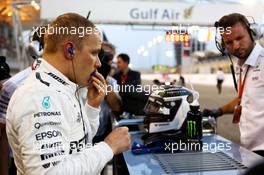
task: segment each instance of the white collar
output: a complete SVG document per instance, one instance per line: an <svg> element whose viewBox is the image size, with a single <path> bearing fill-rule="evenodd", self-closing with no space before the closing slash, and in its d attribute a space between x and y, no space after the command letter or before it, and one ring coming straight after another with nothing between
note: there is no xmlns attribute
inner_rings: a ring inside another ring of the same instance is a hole
<svg viewBox="0 0 264 175"><path fill-rule="evenodd" d="M37 59L41 61L41 62L39 66L40 67L36 69L42 71L52 78L57 85L66 87L65 86L75 91L77 89L78 85L68 79L68 77L67 77L63 74L57 69L50 64L44 59L42 58Z"/></svg>
<svg viewBox="0 0 264 175"><path fill-rule="evenodd" d="M261 44L256 43L256 46L255 44L254 48L251 52L246 61L244 64L249 65L253 67L255 67L257 63L258 58L261 53L261 52L263 48L259 45Z"/></svg>

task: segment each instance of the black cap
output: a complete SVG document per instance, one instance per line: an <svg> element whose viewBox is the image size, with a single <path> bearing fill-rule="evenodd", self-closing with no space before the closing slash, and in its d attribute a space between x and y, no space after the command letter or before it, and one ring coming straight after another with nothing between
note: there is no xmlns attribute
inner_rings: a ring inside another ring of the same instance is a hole
<svg viewBox="0 0 264 175"><path fill-rule="evenodd" d="M10 69L7 63L6 62L6 57L2 56L0 56L0 81L11 77L10 73Z"/></svg>

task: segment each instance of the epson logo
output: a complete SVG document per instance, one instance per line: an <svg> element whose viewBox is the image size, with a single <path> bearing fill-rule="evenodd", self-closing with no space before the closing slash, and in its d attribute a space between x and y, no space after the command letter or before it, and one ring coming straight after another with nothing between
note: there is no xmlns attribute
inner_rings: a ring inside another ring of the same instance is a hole
<svg viewBox="0 0 264 175"><path fill-rule="evenodd" d="M57 151L52 153L42 154L40 155L41 159L41 160L45 160L56 156L64 155L65 153L65 151L63 150L59 150L61 151Z"/></svg>
<svg viewBox="0 0 264 175"><path fill-rule="evenodd" d="M52 130L54 131L50 131L39 133L35 135L36 137L36 139L37 141L42 140L46 138L50 139L51 138L59 136L62 136L61 132L56 130Z"/></svg>
<svg viewBox="0 0 264 175"><path fill-rule="evenodd" d="M34 118L38 117L42 117L43 115L43 117L50 116L60 116L61 114L61 112L59 111L56 111L52 112L39 112L35 114L34 113Z"/></svg>
<svg viewBox="0 0 264 175"><path fill-rule="evenodd" d="M50 72L46 74L50 75L52 78L53 78L59 82L64 85L68 85L68 83L67 83L62 79L56 75Z"/></svg>

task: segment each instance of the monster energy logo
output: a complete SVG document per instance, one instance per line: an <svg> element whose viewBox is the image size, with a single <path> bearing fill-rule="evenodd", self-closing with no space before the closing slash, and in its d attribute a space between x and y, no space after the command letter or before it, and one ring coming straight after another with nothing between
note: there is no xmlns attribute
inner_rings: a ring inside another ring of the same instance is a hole
<svg viewBox="0 0 264 175"><path fill-rule="evenodd" d="M198 135L196 124L196 121L187 121L187 131L188 137L192 138Z"/></svg>

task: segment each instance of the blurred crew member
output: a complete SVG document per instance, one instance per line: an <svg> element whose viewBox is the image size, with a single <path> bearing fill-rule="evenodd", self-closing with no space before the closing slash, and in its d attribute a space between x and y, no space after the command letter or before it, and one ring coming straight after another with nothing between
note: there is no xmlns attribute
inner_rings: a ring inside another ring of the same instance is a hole
<svg viewBox="0 0 264 175"><path fill-rule="evenodd" d="M219 94L221 94L222 90L222 86L224 79L224 73L221 67L220 67L216 73L217 85L217 89Z"/></svg>
<svg viewBox="0 0 264 175"><path fill-rule="evenodd" d="M101 106L101 110L99 115L100 117L100 122L98 130L95 137L94 137L93 141L96 142L103 140L104 140L105 136L109 134L109 133L112 129L112 125L110 116L112 111L114 112L121 113L122 109L122 105L121 98L119 95L118 91L117 82L113 77L109 76L111 69L112 62L115 52L115 46L108 42L103 42L102 45L102 50L100 54L99 55L102 65L98 70L100 72L104 72L101 74L106 74L106 81L108 86L107 91L105 98L102 102L100 108Z"/></svg>
<svg viewBox="0 0 264 175"><path fill-rule="evenodd" d="M114 76L114 77L119 85L132 85L136 86L141 84L141 80L140 73L136 71L134 71L129 68L130 59L128 55L123 53L122 53L117 56L117 68L119 71Z"/></svg>

